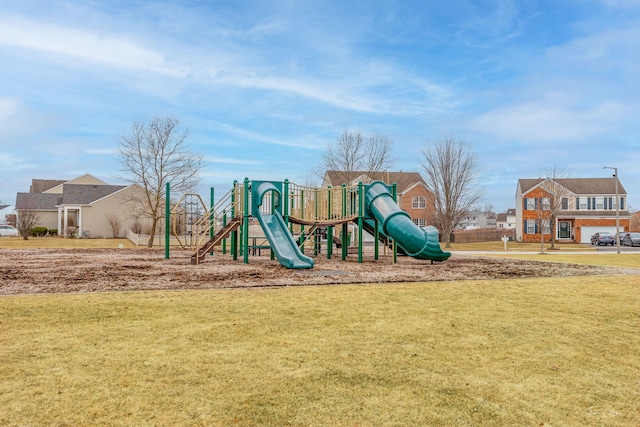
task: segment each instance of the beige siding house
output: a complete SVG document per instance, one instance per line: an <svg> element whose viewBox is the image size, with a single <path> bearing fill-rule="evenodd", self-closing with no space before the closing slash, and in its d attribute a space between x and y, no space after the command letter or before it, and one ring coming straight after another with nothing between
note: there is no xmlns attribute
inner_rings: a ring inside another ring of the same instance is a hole
<svg viewBox="0 0 640 427"><path fill-rule="evenodd" d="M67 181L33 179L29 193L17 193L15 210L19 217L21 211L29 210L37 213L39 219L38 225L58 232L62 236L105 238L125 237L126 231L134 227L136 223L140 224L143 210L139 200L143 200L144 190L138 185L110 185L89 174ZM112 226L117 223L117 227Z"/></svg>

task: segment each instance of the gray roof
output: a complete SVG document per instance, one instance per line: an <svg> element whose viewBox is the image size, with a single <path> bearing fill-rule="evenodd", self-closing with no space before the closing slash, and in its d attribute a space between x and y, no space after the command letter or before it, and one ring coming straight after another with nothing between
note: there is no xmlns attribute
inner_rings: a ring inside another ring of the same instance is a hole
<svg viewBox="0 0 640 427"><path fill-rule="evenodd" d="M355 179L363 175L365 175L373 181L379 180L389 184L397 183L397 192L402 193L410 187L417 183L422 184L426 186L426 183L422 177L418 172L376 172L354 171L347 174ZM344 183L341 177L345 176L345 172L342 171L328 170L325 175L332 186L342 185Z"/></svg>
<svg viewBox="0 0 640 427"><path fill-rule="evenodd" d="M57 206L62 202L62 194L34 193L17 193L15 208L17 210L57 210Z"/></svg>
<svg viewBox="0 0 640 427"><path fill-rule="evenodd" d="M553 180L574 194L579 195L612 194L615 194L615 180L611 178L557 178ZM518 182L523 194L527 192L546 179L544 178L538 178L536 179L519 179ZM618 193L621 195L626 195L626 191L618 179Z"/></svg>
<svg viewBox="0 0 640 427"><path fill-rule="evenodd" d="M63 204L89 204L127 187L123 185L97 185L75 184L63 184Z"/></svg>
<svg viewBox="0 0 640 427"><path fill-rule="evenodd" d="M63 184L63 194L37 193L17 193L15 209L18 210L28 209L37 210L57 210L57 206L63 204L82 205L86 205L108 196L127 187L122 185L96 185L74 184Z"/></svg>

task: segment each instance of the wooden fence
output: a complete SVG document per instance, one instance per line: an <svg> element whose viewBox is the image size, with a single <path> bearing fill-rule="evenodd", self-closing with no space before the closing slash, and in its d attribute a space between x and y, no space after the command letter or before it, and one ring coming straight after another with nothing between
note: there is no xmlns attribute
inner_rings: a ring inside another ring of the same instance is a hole
<svg viewBox="0 0 640 427"><path fill-rule="evenodd" d="M469 243L491 241L499 241L506 235L511 240L515 240L515 229L479 228L481 229L467 230L461 230L453 232L451 238L451 243Z"/></svg>

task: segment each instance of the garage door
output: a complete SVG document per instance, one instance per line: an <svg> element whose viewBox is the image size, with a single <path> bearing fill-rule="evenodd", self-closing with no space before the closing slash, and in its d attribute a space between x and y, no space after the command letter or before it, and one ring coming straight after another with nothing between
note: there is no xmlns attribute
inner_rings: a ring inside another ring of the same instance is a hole
<svg viewBox="0 0 640 427"><path fill-rule="evenodd" d="M581 226L581 243L590 243L591 236L597 232L608 232L615 236L616 232L616 226ZM623 229L621 226L620 228L622 231Z"/></svg>

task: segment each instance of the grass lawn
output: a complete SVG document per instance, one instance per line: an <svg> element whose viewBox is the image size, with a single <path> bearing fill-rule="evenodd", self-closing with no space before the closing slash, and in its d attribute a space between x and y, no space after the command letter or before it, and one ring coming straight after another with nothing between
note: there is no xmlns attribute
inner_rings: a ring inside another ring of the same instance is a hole
<svg viewBox="0 0 640 427"><path fill-rule="evenodd" d="M287 288L211 291L154 292L4 296L0 300L0 425L239 425L382 426L386 425L519 426L640 426L640 339L640 276L608 278L594 277Z"/></svg>
<svg viewBox="0 0 640 427"><path fill-rule="evenodd" d="M604 266L621 267L640 268L640 252L615 254L617 253L572 254L568 253L518 254L505 254L497 252L493 254L484 254L486 255L507 258L513 258L549 262L559 262L581 264Z"/></svg>
<svg viewBox="0 0 640 427"><path fill-rule="evenodd" d="M144 246L137 246L127 239L83 239L55 237L30 237L27 241L20 237L0 237L0 249L7 249L43 248L119 248L119 245L123 245L124 248L147 248Z"/></svg>
<svg viewBox="0 0 640 427"><path fill-rule="evenodd" d="M462 243L451 243L451 248L445 248L445 244L441 243L443 250L450 251L494 251L503 253L514 252L540 252L540 243L528 243L511 241L507 242L507 252L504 251L504 242L500 241L488 241L486 242ZM597 249L593 246L576 243L564 243L560 244L556 243L554 251L549 251L550 243L545 243L544 250L553 253L574 252L578 251L582 252L591 251L596 252Z"/></svg>

